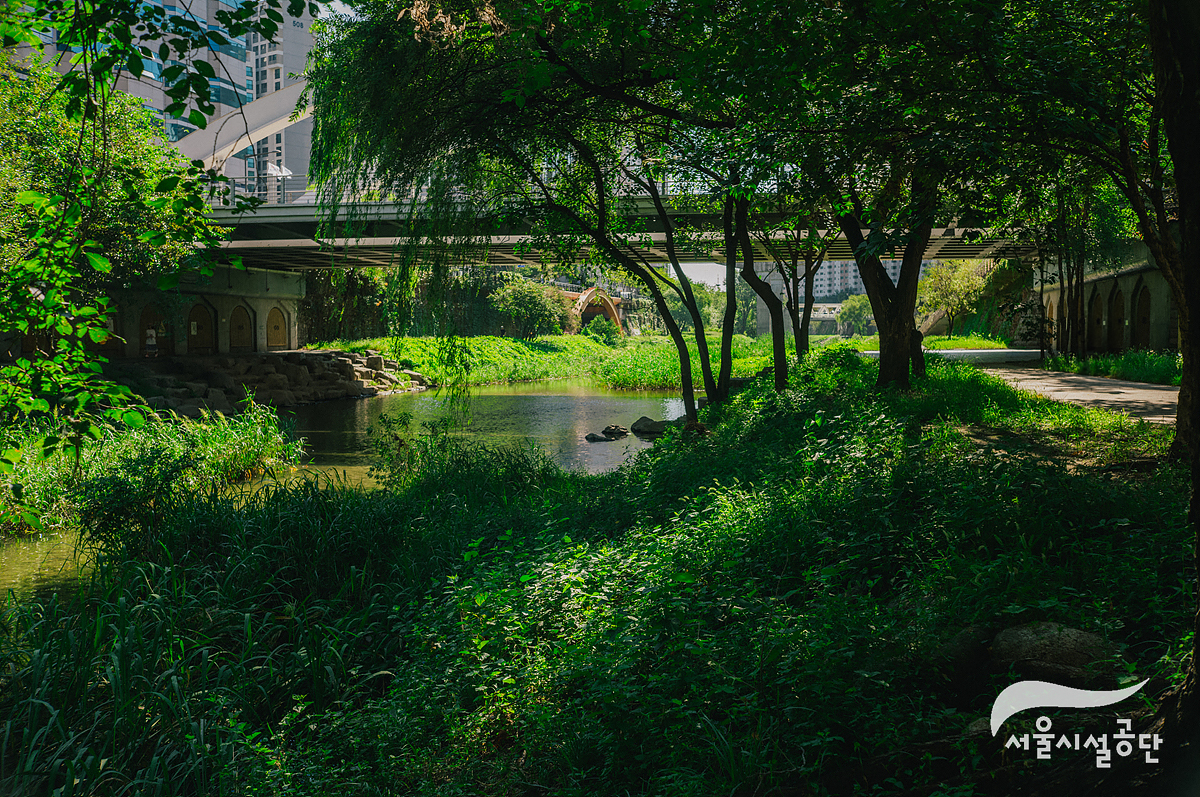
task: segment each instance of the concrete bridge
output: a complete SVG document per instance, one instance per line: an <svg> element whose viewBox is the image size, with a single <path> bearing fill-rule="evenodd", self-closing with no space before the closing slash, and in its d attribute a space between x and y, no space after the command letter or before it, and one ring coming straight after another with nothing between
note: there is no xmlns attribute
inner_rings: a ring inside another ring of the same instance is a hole
<svg viewBox="0 0 1200 797"><path fill-rule="evenodd" d="M359 237L318 238L320 219L315 192L308 186L306 174L282 177L259 177L245 193L262 198L268 203L252 215L240 216L225 208L215 208L211 217L216 223L233 228L231 239L226 245L232 254L241 255L247 266L269 269L299 269L390 266L396 246L404 241L403 206L385 202L358 205L355 209L362 226ZM307 84L302 81L248 104L237 111L210 122L205 130L195 131L177 144L189 159L201 160L209 167L218 166L263 137L270 135L311 113L311 106L300 102ZM1003 238L983 235L979 231L946 226L935 230L923 259L979 259L1029 256L1033 249ZM491 238L487 262L494 266L534 265L540 262L537 253L519 254L529 237L526 230L514 229ZM657 216L648 197L632 197L632 215L646 218L650 244L639 251L650 263L663 264L669 262L665 248L665 232L657 227ZM722 261L723 256L706 248L678 253L682 262ZM839 237L827 254L826 260L853 260L853 254L844 238ZM681 214L719 228L720 218L713 214ZM758 240L754 244L763 262L772 259Z"/></svg>

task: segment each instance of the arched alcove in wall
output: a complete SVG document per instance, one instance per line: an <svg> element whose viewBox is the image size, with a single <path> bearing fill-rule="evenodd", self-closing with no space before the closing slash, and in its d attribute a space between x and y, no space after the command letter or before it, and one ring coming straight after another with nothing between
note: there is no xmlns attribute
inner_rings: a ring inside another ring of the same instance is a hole
<svg viewBox="0 0 1200 797"><path fill-rule="evenodd" d="M1104 311L1104 301L1098 292L1093 295L1089 306L1087 326L1087 349L1095 351L1103 351L1105 347L1103 311Z"/></svg>
<svg viewBox="0 0 1200 797"><path fill-rule="evenodd" d="M288 328L285 314L277 307L272 307L267 316L266 325L266 341L268 349L288 349L289 341Z"/></svg>
<svg viewBox="0 0 1200 797"><path fill-rule="evenodd" d="M1124 348L1125 309L1123 292L1115 286L1110 297L1109 304L1107 336L1107 347L1109 351L1118 352Z"/></svg>
<svg viewBox="0 0 1200 797"><path fill-rule="evenodd" d="M213 315L209 308L202 302L197 302L189 312L187 323L187 354L207 355L215 353L215 326L213 322Z"/></svg>
<svg viewBox="0 0 1200 797"><path fill-rule="evenodd" d="M142 310L139 317L139 322L136 332L138 343L138 351L141 356L155 355L161 352L170 352L170 348L166 345L170 335L165 315L155 304L147 304ZM153 348L149 349L147 345L153 341ZM154 334L149 334L152 329Z"/></svg>
<svg viewBox="0 0 1200 797"><path fill-rule="evenodd" d="M242 353L254 351L255 337L253 319L250 312L241 304L234 306L229 319L230 353Z"/></svg>
<svg viewBox="0 0 1200 797"><path fill-rule="evenodd" d="M1135 291L1131 324L1131 345L1134 349L1150 349L1150 333L1152 302L1149 287L1143 284Z"/></svg>

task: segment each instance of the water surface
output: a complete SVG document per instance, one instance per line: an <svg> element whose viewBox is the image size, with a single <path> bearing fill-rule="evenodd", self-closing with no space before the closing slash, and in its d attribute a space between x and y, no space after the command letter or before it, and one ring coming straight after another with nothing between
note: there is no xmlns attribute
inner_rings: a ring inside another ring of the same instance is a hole
<svg viewBox="0 0 1200 797"><path fill-rule="evenodd" d="M671 420L684 415L683 401L668 391L629 392L612 390L589 380L558 380L472 388L465 406L446 391L431 390L361 399L333 401L293 408L286 413L296 422L296 435L305 438L312 469L344 472L353 481L362 481L375 456L367 431L384 414L411 413L413 429L448 416L458 421L452 433L495 445L537 445L564 468L596 473L616 468L635 452L652 444L632 435L614 442L588 443L584 437L612 423L628 427L642 415L658 420Z"/></svg>

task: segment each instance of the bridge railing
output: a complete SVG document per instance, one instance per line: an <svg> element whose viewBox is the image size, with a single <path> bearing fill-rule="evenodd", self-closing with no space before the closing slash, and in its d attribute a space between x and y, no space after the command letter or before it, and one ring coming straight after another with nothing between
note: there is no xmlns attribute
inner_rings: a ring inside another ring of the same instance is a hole
<svg viewBox="0 0 1200 797"><path fill-rule="evenodd" d="M257 198L267 205L315 205L317 201L316 189L308 185L308 176L303 174L277 176L273 175L249 177L229 177L229 184L232 195L230 199L238 197Z"/></svg>

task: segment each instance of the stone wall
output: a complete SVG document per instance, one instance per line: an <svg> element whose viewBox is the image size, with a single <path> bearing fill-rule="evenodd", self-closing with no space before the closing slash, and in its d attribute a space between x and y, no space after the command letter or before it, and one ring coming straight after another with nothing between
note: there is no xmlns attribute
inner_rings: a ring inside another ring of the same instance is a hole
<svg viewBox="0 0 1200 797"><path fill-rule="evenodd" d="M251 394L256 402L281 407L334 399L368 397L383 393L423 389L428 382L417 372L402 370L397 362L375 354L363 355L338 351L294 351L277 354L253 354L237 356L179 357L115 361L105 370L108 376L129 386L155 409L172 410L184 416L197 417L202 409L231 414L236 411L236 404Z"/></svg>

